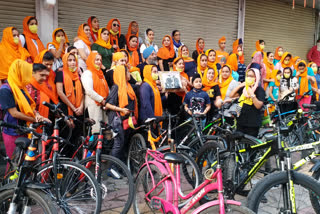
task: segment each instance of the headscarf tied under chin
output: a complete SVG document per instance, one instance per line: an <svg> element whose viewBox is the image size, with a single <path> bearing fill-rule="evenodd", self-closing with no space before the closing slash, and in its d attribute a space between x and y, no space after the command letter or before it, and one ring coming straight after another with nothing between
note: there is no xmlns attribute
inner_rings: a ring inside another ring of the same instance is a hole
<svg viewBox="0 0 320 214"><path fill-rule="evenodd" d="M263 53L259 51L255 53L251 63L248 65L247 70L251 68L252 63L256 63L260 65L260 68L259 79L261 83L262 86L263 84L263 79L266 78L266 67L264 63L263 62L264 58L263 60Z"/></svg>
<svg viewBox="0 0 320 214"><path fill-rule="evenodd" d="M243 92L239 99L239 106L243 107L243 104L251 105L253 104L253 100L252 99L248 93L248 91L247 91L250 86L246 83L245 85L245 89L244 87ZM246 74L246 78L247 76L248 71L253 70L255 74L255 82L253 86L254 87L251 87L253 94L259 85L260 77L259 70L255 68L250 68L252 69L247 70Z"/></svg>

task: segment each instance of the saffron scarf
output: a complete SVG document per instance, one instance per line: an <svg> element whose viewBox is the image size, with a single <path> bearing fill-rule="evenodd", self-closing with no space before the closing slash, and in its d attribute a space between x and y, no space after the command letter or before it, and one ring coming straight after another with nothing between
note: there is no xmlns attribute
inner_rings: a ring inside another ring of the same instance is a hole
<svg viewBox="0 0 320 214"><path fill-rule="evenodd" d="M93 82L93 88L95 92L104 98L106 98L107 97L109 93L109 89L106 81L102 71L100 67L98 68L96 68L95 63L95 59L98 54L99 53L95 51L90 53L86 62L88 71L89 70L90 72L91 70ZM95 101L98 106L100 106L100 102L99 104L97 101Z"/></svg>
<svg viewBox="0 0 320 214"><path fill-rule="evenodd" d="M302 73L301 71L299 76L297 76L300 81L299 82L299 95L302 95L309 90L308 87L308 80L307 76L308 76L307 72L308 68L306 63L304 60L303 60L299 62L305 64L305 68L303 72Z"/></svg>
<svg viewBox="0 0 320 214"><path fill-rule="evenodd" d="M238 69L238 61L237 54L234 53L232 54L228 57L226 65L227 64L230 66L231 70L236 72Z"/></svg>
<svg viewBox="0 0 320 214"><path fill-rule="evenodd" d="M173 42L171 36L167 35L163 37L162 42L162 46L159 50L157 54L158 57L165 60L168 59L173 58L175 55L174 47L173 46ZM169 47L164 46L164 40L167 36L170 40L170 44Z"/></svg>
<svg viewBox="0 0 320 214"><path fill-rule="evenodd" d="M293 65L295 70L298 70L298 67L296 63L298 59L302 59L298 56L296 56L292 59L292 63Z"/></svg>
<svg viewBox="0 0 320 214"><path fill-rule="evenodd" d="M179 47L178 52L178 57L182 57L185 63L186 62L191 62L195 60L191 57L189 57L189 50L187 46L185 45L183 45ZM182 48L185 47L186 47L188 52L188 55L187 56L183 56L182 53Z"/></svg>
<svg viewBox="0 0 320 214"><path fill-rule="evenodd" d="M56 74L51 68L50 71L47 81L46 79L48 85L50 85L51 89L51 90L48 88L46 84L42 84L42 88L47 88L42 90L48 92L49 89L50 93L48 94L47 92L46 95L50 98L53 103L58 104L59 101L57 92L56 87L55 80ZM41 51L39 55L37 55L34 61L34 63L43 63L43 58L44 54L48 52L48 50L47 49L43 49L45 50ZM42 103L39 104L42 105Z"/></svg>
<svg viewBox="0 0 320 214"><path fill-rule="evenodd" d="M238 56L238 47L241 47L241 49L243 52L242 48L241 43L242 45L242 39L237 39L237 40L233 42L233 53L237 54ZM244 64L244 55L243 53L240 57L239 55L239 60L241 64Z"/></svg>
<svg viewBox="0 0 320 214"><path fill-rule="evenodd" d="M204 53L202 54L200 54L197 59L197 71L199 74L202 80L204 79L202 78L207 78L203 75L207 72L208 68L209 67L202 67L200 64L200 60L203 55L205 55Z"/></svg>
<svg viewBox="0 0 320 214"><path fill-rule="evenodd" d="M91 42L90 40L87 36L84 31L84 25L86 24L82 24L78 27L77 36L77 37L85 43L89 49L90 51L91 49Z"/></svg>
<svg viewBox="0 0 320 214"><path fill-rule="evenodd" d="M82 84L81 83L78 72L77 73L78 67L78 61L77 63L77 67L74 72L70 71L68 65L68 59L71 54L72 53L68 53L64 55L62 59L63 63L63 74L64 78L63 82L65 91L65 93L70 102L77 108L79 108L82 102L83 98ZM70 115L74 115L72 110L69 106L68 108L68 114ZM75 85L74 87L73 83L74 81Z"/></svg>
<svg viewBox="0 0 320 214"><path fill-rule="evenodd" d="M121 33L121 25L119 20L115 18L114 18L110 20L109 21L106 27L109 32L110 32L109 37L111 42L111 46L112 45L116 44L119 48L118 39L120 37ZM117 32L112 31L112 23L113 21L117 21L119 24L119 31ZM119 49L114 50L117 51L119 51Z"/></svg>
<svg viewBox="0 0 320 214"><path fill-rule="evenodd" d="M28 85L30 82L32 78L32 64L30 64L20 59L16 59L11 65L9 69L8 76L8 82L14 96L14 99L19 108L20 112L21 112L26 115L34 118L35 116L34 112L36 105L34 101L31 97L27 90L26 85ZM30 104L26 98L25 95L29 98L30 102ZM23 94L21 90L23 90L25 94L26 95Z"/></svg>
<svg viewBox="0 0 320 214"><path fill-rule="evenodd" d="M93 29L92 22L92 17L89 17L87 21L88 26L89 24L91 37L94 43L96 40L97 37L98 39L99 35L98 31L96 31Z"/></svg>
<svg viewBox="0 0 320 214"><path fill-rule="evenodd" d="M29 20L35 18L34 16L28 16L24 18L23 23L23 33L25 37L26 43L28 50L29 54L30 54L33 61L34 61L35 57L43 50L45 49L45 48L38 35L31 32L27 23L28 23ZM32 40L35 40L37 44L38 48L37 48Z"/></svg>
<svg viewBox="0 0 320 214"><path fill-rule="evenodd" d="M154 95L154 116L162 116L163 113L162 104L160 92L157 86L155 81L152 78L152 68L157 66L153 65L146 65L144 68L143 72L144 74L144 82L146 82L152 88Z"/></svg>
<svg viewBox="0 0 320 214"><path fill-rule="evenodd" d="M131 21L129 24L128 30L126 36L125 36L127 43L130 37L131 36L133 35L137 37L138 38L138 42L137 47L139 47L139 28L138 28L136 33L134 35L131 30L132 26L132 24L137 23L136 21Z"/></svg>
<svg viewBox="0 0 320 214"><path fill-rule="evenodd" d="M284 62L285 58L290 54L289 52L285 52L281 58L280 61L282 68L291 67L293 66L293 61L291 56L291 58L289 64L286 65Z"/></svg>
<svg viewBox="0 0 320 214"><path fill-rule="evenodd" d="M281 58L278 53L280 48L283 48L280 46L276 48L274 55L274 59L278 60L282 59Z"/></svg>
<svg viewBox="0 0 320 214"><path fill-rule="evenodd" d="M216 61L212 62L208 60L210 59L208 57L207 63L208 67L212 68L216 71L214 72L218 72L217 69L217 65L216 67L217 62ZM212 51L216 52L215 53L217 52L213 49L208 49L205 53L206 56L209 57L209 53Z"/></svg>
<svg viewBox="0 0 320 214"><path fill-rule="evenodd" d="M265 59L263 61L266 67L266 75L265 79L269 79L267 80L273 79L272 75L274 70L274 66L273 62L271 63L270 63L267 58L263 58ZM266 87L267 89L269 83L267 82L265 83L264 84L264 90L266 90Z"/></svg>
<svg viewBox="0 0 320 214"><path fill-rule="evenodd" d="M233 79L232 75L232 71L230 66L226 64L225 66L229 67L230 73L229 77L225 80L223 80L221 75L220 74L219 81L219 86L222 100L224 100L226 96L226 95L229 85Z"/></svg>
<svg viewBox="0 0 320 214"><path fill-rule="evenodd" d="M0 80L7 79L8 77L9 68L13 61L16 59L26 60L30 55L26 49L22 47L20 41L19 44L15 44L13 40L13 35L12 31L13 27L8 27L3 30L2 39L0 45Z"/></svg>
<svg viewBox="0 0 320 214"><path fill-rule="evenodd" d="M122 108L126 108L128 105L128 95L132 101L133 99L135 103L135 105L134 114L137 119L138 117L138 113L137 98L133 89L131 85L126 79L126 74L125 67L123 66L116 66L116 68L114 70L113 76L114 84L118 86L118 95L119 107ZM120 114L123 116L125 115L121 112Z"/></svg>
<svg viewBox="0 0 320 214"><path fill-rule="evenodd" d="M52 42L49 42L47 45L47 50L49 46L49 44L55 45L54 46L56 50L58 50L60 45L61 44L57 42L56 39L55 33L60 30L62 30L64 34L66 40L64 44L64 47L65 47L67 42L68 44L69 42L68 38L65 32L62 28L57 28L53 31L52 36ZM65 48L64 48L63 47L61 57L62 59L65 53Z"/></svg>
<svg viewBox="0 0 320 214"><path fill-rule="evenodd" d="M39 108L38 110L40 115L46 118L48 118L49 114L49 108L45 106L42 104L44 101L50 103L50 98L49 96L51 92L52 94L51 90L48 89L45 82L41 84L38 83L34 77L32 77L30 84L40 92L40 103Z"/></svg>
<svg viewBox="0 0 320 214"><path fill-rule="evenodd" d="M178 57L174 59L173 64L173 71L177 71L176 64L176 62L180 60L180 59L184 59L182 57ZM189 76L184 72L184 68L183 71L179 71L181 77L186 78L184 79L189 80ZM184 98L186 93L184 92L176 92L177 95ZM191 88L187 86L187 89L189 92Z"/></svg>
<svg viewBox="0 0 320 214"><path fill-rule="evenodd" d="M137 50L138 48L138 43L137 46L134 48L130 46L130 41L129 43L130 36L127 41L127 45L128 51L129 51L133 54L129 55L131 54L128 55L130 59L129 61L132 66L136 67L139 63L139 54Z"/></svg>
<svg viewBox="0 0 320 214"><path fill-rule="evenodd" d="M98 36L96 42L95 40L95 44L99 44L98 45L103 47L107 49L111 49L112 47L112 45L110 43L110 33L109 36L108 42L104 41L101 37L101 35L103 28L100 28L98 32Z"/></svg>
<svg viewBox="0 0 320 214"><path fill-rule="evenodd" d="M202 50L199 46L199 40L203 40L204 41L202 38L198 38L196 42L196 49L199 55L204 53L204 47Z"/></svg>

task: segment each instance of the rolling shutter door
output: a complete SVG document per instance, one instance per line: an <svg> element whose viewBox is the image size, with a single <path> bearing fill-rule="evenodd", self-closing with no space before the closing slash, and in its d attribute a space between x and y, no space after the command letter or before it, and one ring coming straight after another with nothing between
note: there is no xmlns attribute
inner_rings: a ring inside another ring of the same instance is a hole
<svg viewBox="0 0 320 214"><path fill-rule="evenodd" d="M59 0L58 5L58 26L64 28L70 40L76 36L78 26L82 23L86 22L88 18L93 15L99 18L100 27L106 26L110 18L119 18L121 25L121 32L125 35L127 31L129 23L135 19L139 24L140 32L140 37L144 40L144 33L147 28L153 29L155 33L155 42L161 48L161 41L164 35L169 34L175 29L179 29L181 33L181 41L188 46L190 50L195 50L195 42L198 37L204 37L206 44L206 49L211 48L217 48L219 38L224 35L227 39L227 51L232 51L232 41L236 39L238 27L238 0L230 0L220 1L216 0L204 1L189 1L177 0L171 1L167 0L163 1L153 0L138 0L134 1L118 0L102 1L104 0L93 0L89 1L85 0L72 1L64 0Z"/></svg>
<svg viewBox="0 0 320 214"><path fill-rule="evenodd" d="M12 26L16 27L18 29L21 34L23 30L22 24L23 20L26 16L35 16L35 0L16 0L14 1L0 0L0 38L2 38L2 33L4 28Z"/></svg>
<svg viewBox="0 0 320 214"><path fill-rule="evenodd" d="M245 23L245 33L244 40L246 59L246 63L250 62L251 56L255 49L255 41L262 39L266 42L266 52L274 52L277 46L282 46L286 52L287 50L294 55L292 56L299 56L303 59L306 59L307 53L314 43L315 24L316 22L315 11L310 8L305 8L296 5L294 10L292 8L292 4L286 3L276 0L264 1L246 0Z"/></svg>

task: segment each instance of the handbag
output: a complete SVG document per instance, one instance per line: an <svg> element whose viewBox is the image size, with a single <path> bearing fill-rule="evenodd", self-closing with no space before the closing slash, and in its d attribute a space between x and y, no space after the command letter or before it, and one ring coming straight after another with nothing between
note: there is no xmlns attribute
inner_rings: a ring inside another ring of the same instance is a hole
<svg viewBox="0 0 320 214"><path fill-rule="evenodd" d="M123 130L126 130L130 128L135 129L135 125L137 125L137 121L135 116L131 113L130 113L129 117L126 119L122 121ZM117 113L119 116L118 112Z"/></svg>

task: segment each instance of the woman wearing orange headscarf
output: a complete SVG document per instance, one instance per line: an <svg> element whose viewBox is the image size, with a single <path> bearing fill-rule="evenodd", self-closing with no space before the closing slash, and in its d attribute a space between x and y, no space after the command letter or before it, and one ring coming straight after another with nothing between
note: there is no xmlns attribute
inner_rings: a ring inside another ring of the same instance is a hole
<svg viewBox="0 0 320 214"><path fill-rule="evenodd" d="M109 93L109 89L101 68L102 62L102 57L98 52L94 51L89 54L87 61L87 70L82 74L81 79L82 84L85 92L85 108L88 109L89 117L96 121L96 124L92 128L92 133L99 133L100 127L98 121L102 120L107 122L107 118L105 112L101 108L101 106L105 106L106 102L105 101Z"/></svg>
<svg viewBox="0 0 320 214"><path fill-rule="evenodd" d="M95 42L98 38L99 22L98 18L94 16L90 16L87 21L88 26L89 24L90 29L90 33L91 37L90 40L91 42Z"/></svg>
<svg viewBox="0 0 320 214"><path fill-rule="evenodd" d="M19 33L17 29L13 27L8 27L3 30L3 32L2 39L0 45L0 85L1 87L1 82L7 79L10 65L16 59L28 60L29 57L31 63L30 55L26 49L21 46L19 39Z"/></svg>
<svg viewBox="0 0 320 214"><path fill-rule="evenodd" d="M292 63L293 65L295 70L299 70L297 68L297 66L302 59L298 56L296 56L292 59Z"/></svg>
<svg viewBox="0 0 320 214"><path fill-rule="evenodd" d="M294 69L294 64L293 66L292 56L289 52L285 52L281 58L281 59L277 64L275 67L275 70L281 70L283 73L283 69L287 67L290 67L293 71Z"/></svg>
<svg viewBox="0 0 320 214"><path fill-rule="evenodd" d="M239 62L242 64L244 64L243 46L242 45L243 43L241 38L239 39L238 39L234 42L233 43L233 49L232 53L234 53L238 55L239 57Z"/></svg>
<svg viewBox="0 0 320 214"><path fill-rule="evenodd" d="M256 49L251 56L253 58L256 53L257 52L261 52L263 53L263 57L266 57L266 53L264 51L265 47L265 43L264 40L257 40L255 44Z"/></svg>
<svg viewBox="0 0 320 214"><path fill-rule="evenodd" d="M162 42L162 46L159 50L157 54L159 62L159 66L161 71L168 71L172 70L173 67L172 63L175 57L175 53L171 36L167 35L163 37Z"/></svg>
<svg viewBox="0 0 320 214"><path fill-rule="evenodd" d="M208 68L210 68L214 69L215 73L216 78L218 74L218 72L221 68L221 65L220 64L216 62L216 51L213 49L208 49L205 53L205 54L208 58L207 63Z"/></svg>
<svg viewBox="0 0 320 214"><path fill-rule="evenodd" d="M125 48L126 40L124 35L122 34L121 33L121 25L119 20L115 18L114 18L110 20L109 21L106 27L110 33L110 36L111 44L115 51L119 51L121 49Z"/></svg>
<svg viewBox="0 0 320 214"><path fill-rule="evenodd" d="M273 62L274 66L280 61L283 54L283 49L280 45L279 47L277 47L274 54L274 58Z"/></svg>
<svg viewBox="0 0 320 214"><path fill-rule="evenodd" d="M153 65L146 65L143 72L144 74L144 81L140 87L139 89L140 93L139 102L140 100L139 119L140 121L144 121L148 118L153 118L158 116L162 116L163 112L161 97L160 92L157 86L156 82L158 79L158 71L157 66Z"/></svg>
<svg viewBox="0 0 320 214"><path fill-rule="evenodd" d="M137 22L138 21L131 21L129 24L127 34L125 35L126 41L128 40L131 35L135 35L138 39L138 48L142 43L143 45L143 41L141 37L139 37L139 26Z"/></svg>
<svg viewBox="0 0 320 214"><path fill-rule="evenodd" d="M131 66L136 67L140 62L139 54L137 50L138 50L138 45L139 45L138 41L138 37L134 35L131 35L127 40L127 49L130 55L130 59L129 61Z"/></svg>
<svg viewBox="0 0 320 214"><path fill-rule="evenodd" d="M60 100L64 103L63 108L64 112L69 115L74 115L79 116L83 115L83 96L82 85L77 71L78 69L78 64L75 56L71 53L66 53L63 57L63 71L56 72L56 86L58 95Z"/></svg>
<svg viewBox="0 0 320 214"><path fill-rule="evenodd" d="M45 48L39 37L37 33L38 29L38 23L37 19L33 16L28 16L24 18L23 23L23 34L20 35L20 39L22 46L26 48L30 54L32 59L33 61L37 55L43 50L45 49Z"/></svg>
<svg viewBox="0 0 320 214"><path fill-rule="evenodd" d="M78 49L80 57L78 60L79 66L82 71L84 71L88 68L87 67L86 61L91 51L91 44L92 44L90 40L91 36L90 32L90 28L88 24L81 24L78 29L77 36L77 40L74 44L74 46Z"/></svg>
<svg viewBox="0 0 320 214"><path fill-rule="evenodd" d="M196 63L198 58L198 57L200 54L204 54L205 52L204 47L205 49L205 42L203 38L198 38L196 42L196 50L192 53L192 57Z"/></svg>
<svg viewBox="0 0 320 214"><path fill-rule="evenodd" d="M197 63L197 72L200 76L203 81L203 78L206 78L204 74L206 73L208 69L207 62L208 57L203 53L198 56Z"/></svg>
<svg viewBox="0 0 320 214"><path fill-rule="evenodd" d="M123 136L128 136L132 129L123 130L122 121L128 119L131 111L134 117L138 120L138 115L137 98L135 93L130 83L128 82L130 78L130 73L127 67L120 65L115 68L113 76L114 84L111 88L108 96L106 102L105 108L107 111L108 119L109 123L113 128L117 128L119 130L119 134L115 138L113 147L111 153L114 156L120 158L123 153L123 147L128 139Z"/></svg>
<svg viewBox="0 0 320 214"><path fill-rule="evenodd" d="M265 64L266 68L266 77L264 79L264 86L263 86L265 91L268 97L269 93L270 92L266 91L268 87L271 82L274 82L274 76L273 78L272 74L274 70L274 66L273 64L274 58L274 54L271 52L267 52L267 56L268 57L264 58L263 63Z"/></svg>
<svg viewBox="0 0 320 214"><path fill-rule="evenodd" d="M47 45L47 49L53 54L55 58L52 68L52 70L57 71L55 70L63 66L62 57L64 56L65 52L65 51L68 47L69 41L67 36L65 32L62 28L58 28L54 30L52 34L52 42L49 42Z"/></svg>
<svg viewBox="0 0 320 214"><path fill-rule="evenodd" d="M219 86L221 94L221 97L224 102L229 102L230 100L230 96L229 96L232 90L239 85L239 84L240 83L233 79L232 74L232 70L230 66L228 65L224 65L221 69L219 79Z"/></svg>
<svg viewBox="0 0 320 214"><path fill-rule="evenodd" d="M35 110L36 105L28 92L26 87L30 82L32 78L32 65L20 59L16 59L11 65L9 69L7 81L1 86L0 91L0 105L2 110L5 111L4 121L11 124L15 124L24 125L33 122L41 121L45 119L39 114ZM14 143L17 138L22 136L15 129L7 128L2 129L2 134L8 157L11 157L15 147Z"/></svg>
<svg viewBox="0 0 320 214"><path fill-rule="evenodd" d="M126 62L125 64L128 68L131 75L131 77L129 81L130 84L139 84L139 86L142 82L142 78L141 75L140 70L139 68L131 65L130 61L132 61L131 58L131 57L128 51L124 49L121 49L120 52L121 53L125 56Z"/></svg>
<svg viewBox="0 0 320 214"><path fill-rule="evenodd" d="M98 32L98 38L95 42L91 47L91 50L94 51L94 50L98 52L101 55L102 59L102 70L110 69L112 62L112 55L114 52L114 48L113 50L111 43L110 45L110 40L109 31L105 28L101 28Z"/></svg>
<svg viewBox="0 0 320 214"><path fill-rule="evenodd" d="M185 45L183 45L179 47L178 52L178 57L182 57L184 61L185 67L185 72L189 77L189 79L195 74L197 73L197 65L193 58L189 57L189 50L187 46Z"/></svg>
<svg viewBox="0 0 320 214"><path fill-rule="evenodd" d="M226 65L227 63L230 67L232 71L232 76L234 80L239 81L239 75L237 71L238 71L238 67L239 57L237 54L233 53L228 57Z"/></svg>

